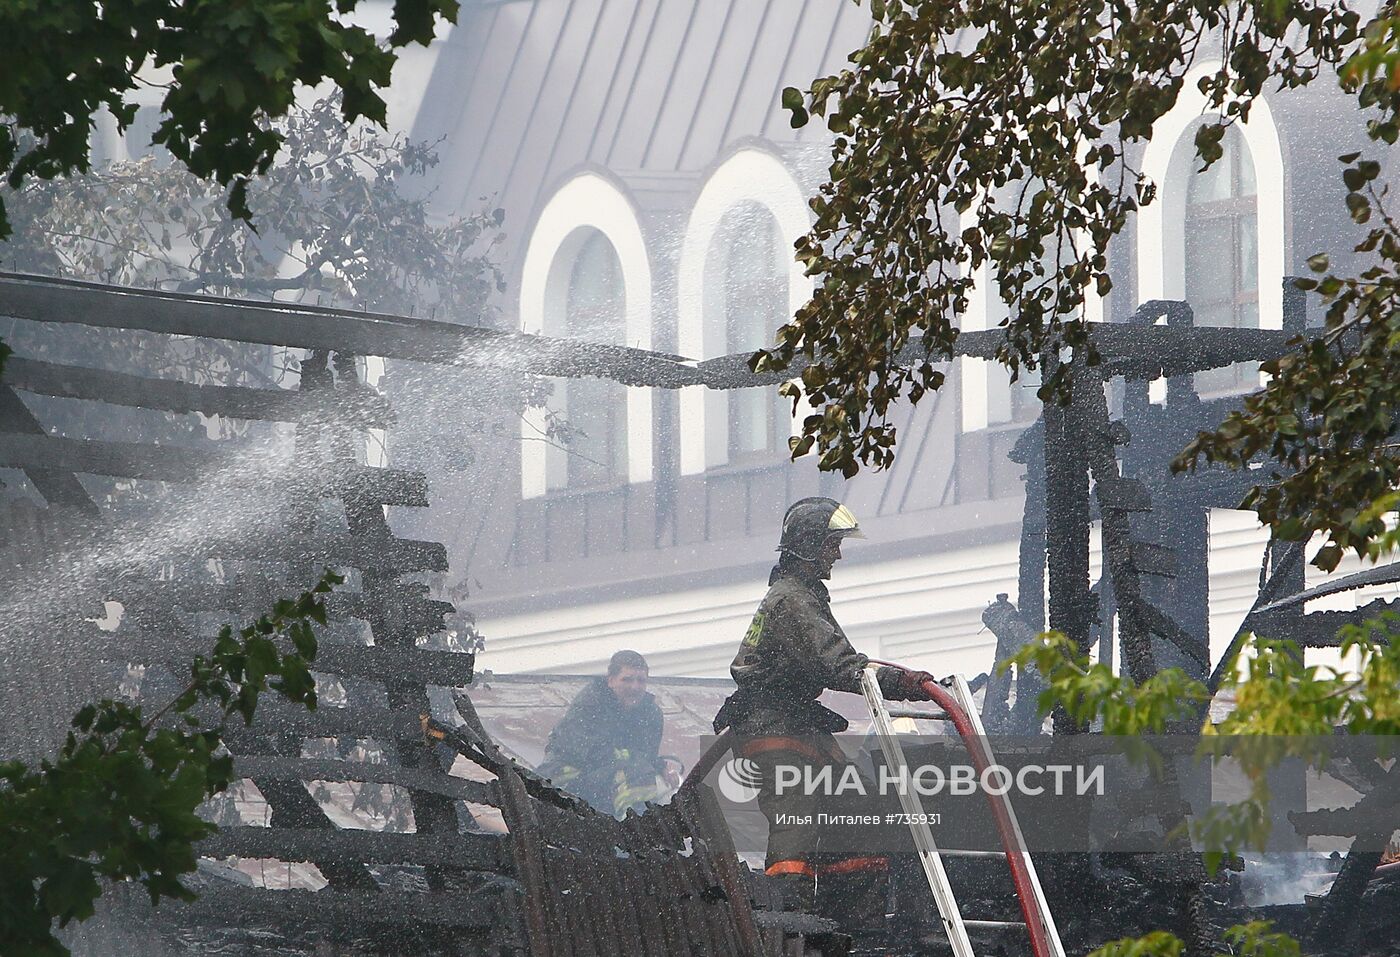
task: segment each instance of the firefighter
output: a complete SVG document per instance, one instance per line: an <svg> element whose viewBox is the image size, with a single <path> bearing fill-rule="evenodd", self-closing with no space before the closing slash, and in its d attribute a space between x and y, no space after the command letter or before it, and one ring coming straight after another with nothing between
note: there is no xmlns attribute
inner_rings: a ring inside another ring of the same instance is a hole
<svg viewBox="0 0 1400 957"><path fill-rule="evenodd" d="M824 690L858 693L868 657L855 651L832 613L826 585L845 538L864 537L851 510L831 498L803 498L790 506L783 519L778 561L770 576L768 589L730 667L737 689L725 702L715 720L715 732L732 729L735 756L751 760L759 771L759 805L770 826L765 872L779 881L790 905L835 919L844 929L853 930L881 922L885 911L888 859L882 854L850 846L849 834L840 851L820 850L821 837L810 824L819 809L832 807L830 797L775 787L776 768L797 766L818 771L831 764L835 780L849 762L833 736L848 727L845 719L816 700ZM922 684L930 675L887 666L876 673L884 697L894 700L925 699Z"/></svg>
<svg viewBox="0 0 1400 957"><path fill-rule="evenodd" d="M596 678L579 693L549 736L544 759L537 772L602 811L620 818L630 809L642 810L646 803L662 796L663 780L675 785L677 774L658 754L663 728L663 715L652 694L646 691L649 667L641 654L625 649L612 655L606 677Z"/></svg>

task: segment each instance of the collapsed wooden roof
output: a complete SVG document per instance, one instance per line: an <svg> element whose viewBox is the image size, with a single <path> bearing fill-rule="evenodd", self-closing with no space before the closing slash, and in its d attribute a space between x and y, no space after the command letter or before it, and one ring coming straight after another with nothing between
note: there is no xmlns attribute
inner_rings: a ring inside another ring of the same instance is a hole
<svg viewBox="0 0 1400 957"><path fill-rule="evenodd" d="M689 951L784 955L803 938L779 919L758 920L754 908L775 910L776 900L738 868L732 845L701 794L624 823L598 814L507 762L478 722L455 747L425 739L423 715L451 725L474 714L468 701L454 708L452 694L474 678L469 626L449 602L435 598L423 576L448 570L443 544L400 538L387 521L385 505L422 508L430 504L427 476L411 469L373 467L359 458L365 428L385 426L394 415L385 399L361 381L355 357L371 355L440 364L499 364L542 375L600 374L633 384L671 387L700 381L694 362L637 350L591 346L396 317L155 293L25 276L0 275L0 315L54 329L64 326L308 350L293 388L223 381L217 369L191 377L123 371L124 361L70 347L59 359L7 328L16 352L0 381L0 467L22 471L39 498L16 493L0 501L1 595L0 754L35 757L51 750L77 707L132 679L131 665L142 666L139 695L158 701L224 623L244 622L312 582L327 564L349 572L349 583L331 596L316 662L323 705L313 713L266 700L253 726L227 735L241 782L218 813L221 830L203 845L200 900L162 906L154 917L182 937L213 935L244 952L341 941L385 953L653 954ZM245 436L260 429L279 438L281 458L207 431L190 413L237 420ZM249 861L318 875L327 885L301 894L251 877ZM114 482L150 482L171 490L124 518L112 510ZM130 434L123 410L177 423L176 442ZM53 419L72 399L97 412L70 435ZM184 507L177 535L161 516L166 507ZM496 812L510 824L506 834L477 825ZM571 897L556 892L565 885L590 891Z"/></svg>

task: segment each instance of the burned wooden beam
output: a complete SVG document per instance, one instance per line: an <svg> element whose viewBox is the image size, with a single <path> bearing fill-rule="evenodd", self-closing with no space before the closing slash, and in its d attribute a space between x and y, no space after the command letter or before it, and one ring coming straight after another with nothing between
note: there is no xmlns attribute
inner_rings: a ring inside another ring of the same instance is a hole
<svg viewBox="0 0 1400 957"><path fill-rule="evenodd" d="M100 514L100 510L71 470L41 465L21 466L25 475L49 504L57 509L71 509L85 516L94 517ZM48 435L43 426L13 389L8 381L0 387L0 431L44 438ZM6 364L7 371L17 361L11 358Z"/></svg>
<svg viewBox="0 0 1400 957"><path fill-rule="evenodd" d="M407 832L367 832L339 830L249 827L226 827L198 844L199 854L211 857L255 857L314 862L329 860L390 863L445 864L465 869L479 869L508 874L510 868L508 838L503 835L465 833L450 836Z"/></svg>
<svg viewBox="0 0 1400 957"><path fill-rule="evenodd" d="M1301 646L1318 648L1339 646L1340 641L1338 633L1343 627L1362 624L1388 612L1400 611L1400 599L1393 600L1377 599L1364 606L1351 610L1338 610L1311 612L1292 619L1288 624L1286 634L1271 637L1286 637L1298 642ZM1383 633L1375 636L1376 640L1385 640Z"/></svg>
<svg viewBox="0 0 1400 957"><path fill-rule="evenodd" d="M1118 323L1087 323L1084 334L1101 355L1099 367L1104 377L1121 376L1131 380L1145 380L1191 373L1248 361L1259 362L1287 354L1296 333L1280 330ZM1006 332L1001 329L960 331L955 346L955 355L997 361L997 351L1006 343ZM711 360L703 367L726 370L732 378L738 378L739 356ZM906 346L899 356L901 362L923 361L925 350L919 341ZM801 370L783 372L775 381L799 375Z"/></svg>
<svg viewBox="0 0 1400 957"><path fill-rule="evenodd" d="M557 339L392 315L270 302L258 302L134 289L0 272L0 314L31 320L125 329L408 360L436 364L513 369L525 374L568 377L602 377L628 385L675 388L703 383L695 364L677 356L624 347Z"/></svg>
<svg viewBox="0 0 1400 957"><path fill-rule="evenodd" d="M256 719L252 725L245 727L235 724L224 736L225 743L236 753L254 753L274 735L314 738L348 737L360 739L368 738L388 742L412 733L417 729L418 719L400 709L383 708L360 704L338 707L323 704L313 711L300 706L288 706L272 698L259 702Z"/></svg>
<svg viewBox="0 0 1400 957"><path fill-rule="evenodd" d="M0 433L0 467L45 469L144 480L190 483L205 481L217 473L232 486L272 485L276 480L265 476L243 474L239 468L244 464L241 456L234 452L123 442L76 439L54 436ZM384 504L425 507L428 503L426 478L420 473L388 468L353 467L337 477L303 479L289 473L281 478L287 485L303 485L315 493L327 497L339 497L351 488Z"/></svg>
<svg viewBox="0 0 1400 957"><path fill-rule="evenodd" d="M344 890L327 888L317 891L279 891L232 884L209 890L196 901L184 904L162 904L161 911L183 924L226 926L232 924L252 927L275 926L285 933L303 926L335 929L342 937L373 922L396 924L424 924L488 930L499 925L499 911L492 894L465 892L430 894L388 890Z"/></svg>
<svg viewBox="0 0 1400 957"><path fill-rule="evenodd" d="M314 669L319 672L374 681L390 675L406 680L447 687L465 686L471 682L475 657L467 653L434 650L425 648L400 648L348 645L324 640L319 643ZM125 661L177 661L187 663L191 654L206 653L215 639L209 635L175 636L124 624L116 632L105 632L95 626L73 632L72 636L97 659Z"/></svg>
<svg viewBox="0 0 1400 957"><path fill-rule="evenodd" d="M447 550L442 543L399 538L392 535L376 538L320 533L303 536L287 537L260 536L253 539L212 538L200 540L187 550L191 553L228 560L267 562L293 562L342 568L373 569L404 574L428 571L446 571L448 567ZM186 550L175 548L173 554L181 554Z"/></svg>
<svg viewBox="0 0 1400 957"><path fill-rule="evenodd" d="M387 428L393 418L386 399L368 390L335 396L333 401L308 402L303 394L287 389L201 384L115 372L96 368L63 365L17 356L7 361L4 373L6 384L14 389L46 396L77 399L184 414L198 413L250 420L293 422L310 417L339 416L361 427Z"/></svg>
<svg viewBox="0 0 1400 957"><path fill-rule="evenodd" d="M256 783L263 780L282 781L330 781L386 784L481 804L494 804L499 802L497 786L491 784L463 779L417 769L369 762L253 755L249 756L235 756L234 771L237 776L251 779Z"/></svg>

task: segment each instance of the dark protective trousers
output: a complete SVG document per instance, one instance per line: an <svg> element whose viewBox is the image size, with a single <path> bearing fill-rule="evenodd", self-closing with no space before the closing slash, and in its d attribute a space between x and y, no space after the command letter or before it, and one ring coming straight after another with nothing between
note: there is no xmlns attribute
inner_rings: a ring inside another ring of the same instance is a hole
<svg viewBox="0 0 1400 957"><path fill-rule="evenodd" d="M770 826L764 873L781 880L788 905L833 919L846 931L875 926L884 919L888 890L888 857L868 848L876 843L857 827L822 827L819 816L872 813L883 807L869 781L865 781L867 795L832 795L819 788L812 793L802 786L779 789L779 770L795 768L813 780L826 780L823 770L830 768L830 781L840 781L851 765L831 734L823 732L794 737L775 735L744 737L736 744L735 753L754 762L760 773L758 804Z"/></svg>

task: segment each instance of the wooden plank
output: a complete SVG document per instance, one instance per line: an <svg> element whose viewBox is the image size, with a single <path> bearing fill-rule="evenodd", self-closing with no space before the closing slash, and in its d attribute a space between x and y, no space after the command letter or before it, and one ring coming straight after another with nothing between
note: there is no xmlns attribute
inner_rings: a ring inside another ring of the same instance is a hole
<svg viewBox="0 0 1400 957"><path fill-rule="evenodd" d="M210 538L172 549L171 554L191 557L201 561L208 558L243 561L284 562L341 568L349 567L400 575L426 571L447 571L449 566L446 546L437 542L389 537L349 536L315 532L308 535L282 536L271 538L258 535L244 536L234 539Z"/></svg>
<svg viewBox="0 0 1400 957"><path fill-rule="evenodd" d="M413 648L389 648L377 646L330 645L322 642L315 663L315 671L374 680L394 679L438 686L459 687L470 684L474 665L474 656L466 653Z"/></svg>
<svg viewBox="0 0 1400 957"><path fill-rule="evenodd" d="M351 927L361 930L374 923L491 929L495 911L490 895L471 892L431 894L383 890L359 890L281 891L214 882L203 889L198 900L187 904L175 902L162 903L160 911L178 925L231 926L273 926L283 929L304 925L320 926L343 931Z"/></svg>
<svg viewBox="0 0 1400 957"><path fill-rule="evenodd" d="M668 909L671 915L671 922L677 931L676 953L681 957L701 957L700 951L695 944L694 936L689 925L690 912L689 905L693 901L685 876L685 860L673 855L667 855L663 861L658 862L658 870L666 881L669 897Z"/></svg>
<svg viewBox="0 0 1400 957"><path fill-rule="evenodd" d="M666 957L664 943L658 939L657 919L653 911L652 903L636 876L635 860L621 862L617 871L618 885L617 892L628 900L633 920L632 948L629 952L645 957Z"/></svg>
<svg viewBox="0 0 1400 957"><path fill-rule="evenodd" d="M249 618L265 613L282 594L296 592L293 587L245 576L228 583L182 579L145 581L126 586L113 592L112 597L128 604L153 603L156 607L212 611L227 611ZM352 617L369 620L378 602L391 606L393 618L415 637L442 631L444 617L456 611L450 603L423 597L413 583L384 586L384 594L373 596L360 592L337 590L326 596L325 601L329 615L334 618Z"/></svg>
<svg viewBox="0 0 1400 957"><path fill-rule="evenodd" d="M763 951L745 878L748 869L739 861L729 830L712 792L704 785L673 795L672 804L681 801L677 809L690 826L697 847L702 847L713 862L728 905L727 910L731 918L728 925L739 948L737 952L756 955Z"/></svg>
<svg viewBox="0 0 1400 957"><path fill-rule="evenodd" d="M253 420L293 422L304 419L334 419L363 427L387 428L394 417L386 399L369 389L327 391L313 399L309 394L295 390L203 384L133 375L94 368L67 366L15 355L5 363L5 384L22 391L48 396L78 399L185 414L198 413Z"/></svg>
<svg viewBox="0 0 1400 957"><path fill-rule="evenodd" d="M225 743L236 753L258 753L265 749L269 735L289 735L305 738L351 737L370 738L387 743L410 738L421 733L419 717L406 711L361 706L339 707L321 706L313 711L275 697L267 697L260 701L253 725L247 728L237 721L224 736Z"/></svg>
<svg viewBox="0 0 1400 957"><path fill-rule="evenodd" d="M36 467L24 468L26 476L48 503L59 508L70 508L92 517L100 517L100 509L87 493L76 476L69 471ZM47 431L11 387L10 369L16 360L6 361L6 383L0 386L0 430L45 437Z"/></svg>
<svg viewBox="0 0 1400 957"><path fill-rule="evenodd" d="M1139 573L1163 577L1174 577L1177 573L1177 558L1175 550L1167 546L1140 540L1133 540L1130 544L1131 564Z"/></svg>
<svg viewBox="0 0 1400 957"><path fill-rule="evenodd" d="M560 922L568 927L568 953L584 957L610 957L612 950L603 950L601 955L594 945L594 924L596 920L596 912L588 899L592 889L588 881L574 866L573 854L562 848L556 848L550 858L550 869L553 873L553 886L560 889L555 899L562 912Z"/></svg>
<svg viewBox="0 0 1400 957"><path fill-rule="evenodd" d="M1307 647L1338 647L1340 642L1338 631L1344 626L1361 624L1385 613L1400 610L1400 600L1377 599L1364 606L1350 610L1319 611L1281 619L1278 637L1292 639Z"/></svg>
<svg viewBox="0 0 1400 957"><path fill-rule="evenodd" d="M202 566L210 558L265 563L289 563L310 566L372 570L391 575L402 575L426 571L447 571L449 566L446 547L442 543L386 536L353 536L321 531L288 535L285 530L293 526L295 515L290 506L269 506L259 517L259 529L251 529L233 538L215 536L198 538L188 542L175 542L162 549L162 556L176 561L183 560ZM45 534L65 535L68 530L53 521L54 530L42 529ZM39 524L49 523L44 510L36 510Z"/></svg>
<svg viewBox="0 0 1400 957"><path fill-rule="evenodd" d="M1135 479L1117 478L1097 482L1095 486L1095 495L1101 508L1130 512L1150 512L1152 508L1151 496L1145 484Z"/></svg>
<svg viewBox="0 0 1400 957"><path fill-rule="evenodd" d="M319 644L313 671L376 681L388 678L437 686L458 687L470 684L474 666L474 655L418 648L394 648L340 644L322 640ZM117 632L109 633L95 627L75 633L74 638L100 660L145 661L173 661L187 667L190 655L208 653L214 642L213 636L174 636L123 625Z"/></svg>
<svg viewBox="0 0 1400 957"><path fill-rule="evenodd" d="M523 905L528 933L529 949L532 957L555 957L556 949L552 938L549 896L542 859L544 850L540 826L535 814L537 803L530 800L522 778L510 768L491 742L483 740L482 745L493 752L490 756L497 762L501 797L500 806L509 833L517 878L523 891Z"/></svg>
<svg viewBox="0 0 1400 957"><path fill-rule="evenodd" d="M261 779L276 781L326 781L387 784L485 805L497 800L497 790L485 782L474 782L420 769L365 762L266 756L239 756L235 757L234 772L237 777L252 779L256 783Z"/></svg>
<svg viewBox="0 0 1400 957"><path fill-rule="evenodd" d="M595 941L603 953L616 953L620 949L613 943L623 938L627 930L627 925L622 917L623 905L611 890L615 883L614 873L619 863L614 856L610 855L594 859L590 865L590 885L597 911L597 921L593 930Z"/></svg>
<svg viewBox="0 0 1400 957"><path fill-rule="evenodd" d="M325 860L360 862L432 864L504 873L510 870L508 838L502 835L421 833L401 833L384 831L280 828L275 827L226 827L197 845L200 856L221 858L230 856L318 862Z"/></svg>
<svg viewBox="0 0 1400 957"><path fill-rule="evenodd" d="M714 957L715 951L705 912L705 904L696 896L691 895L685 898L681 903L681 909L690 951L697 957Z"/></svg>
<svg viewBox="0 0 1400 957"><path fill-rule="evenodd" d="M53 469L71 472L180 483L199 483L219 471L227 481L240 487L294 488L302 486L323 497L342 497L354 493L381 504L427 507L427 478L420 473L388 468L352 467L344 470L345 475L327 480L309 480L290 472L275 477L245 474L243 456L236 452L118 442L75 439L51 436L10 433L0 433L0 467Z"/></svg>
<svg viewBox="0 0 1400 957"><path fill-rule="evenodd" d="M675 356L620 346L585 343L377 313L362 313L328 308L183 295L0 272L0 314L32 320L147 331L451 365L512 368L523 372L572 378L596 375L634 386L677 387L702 381L694 367Z"/></svg>

